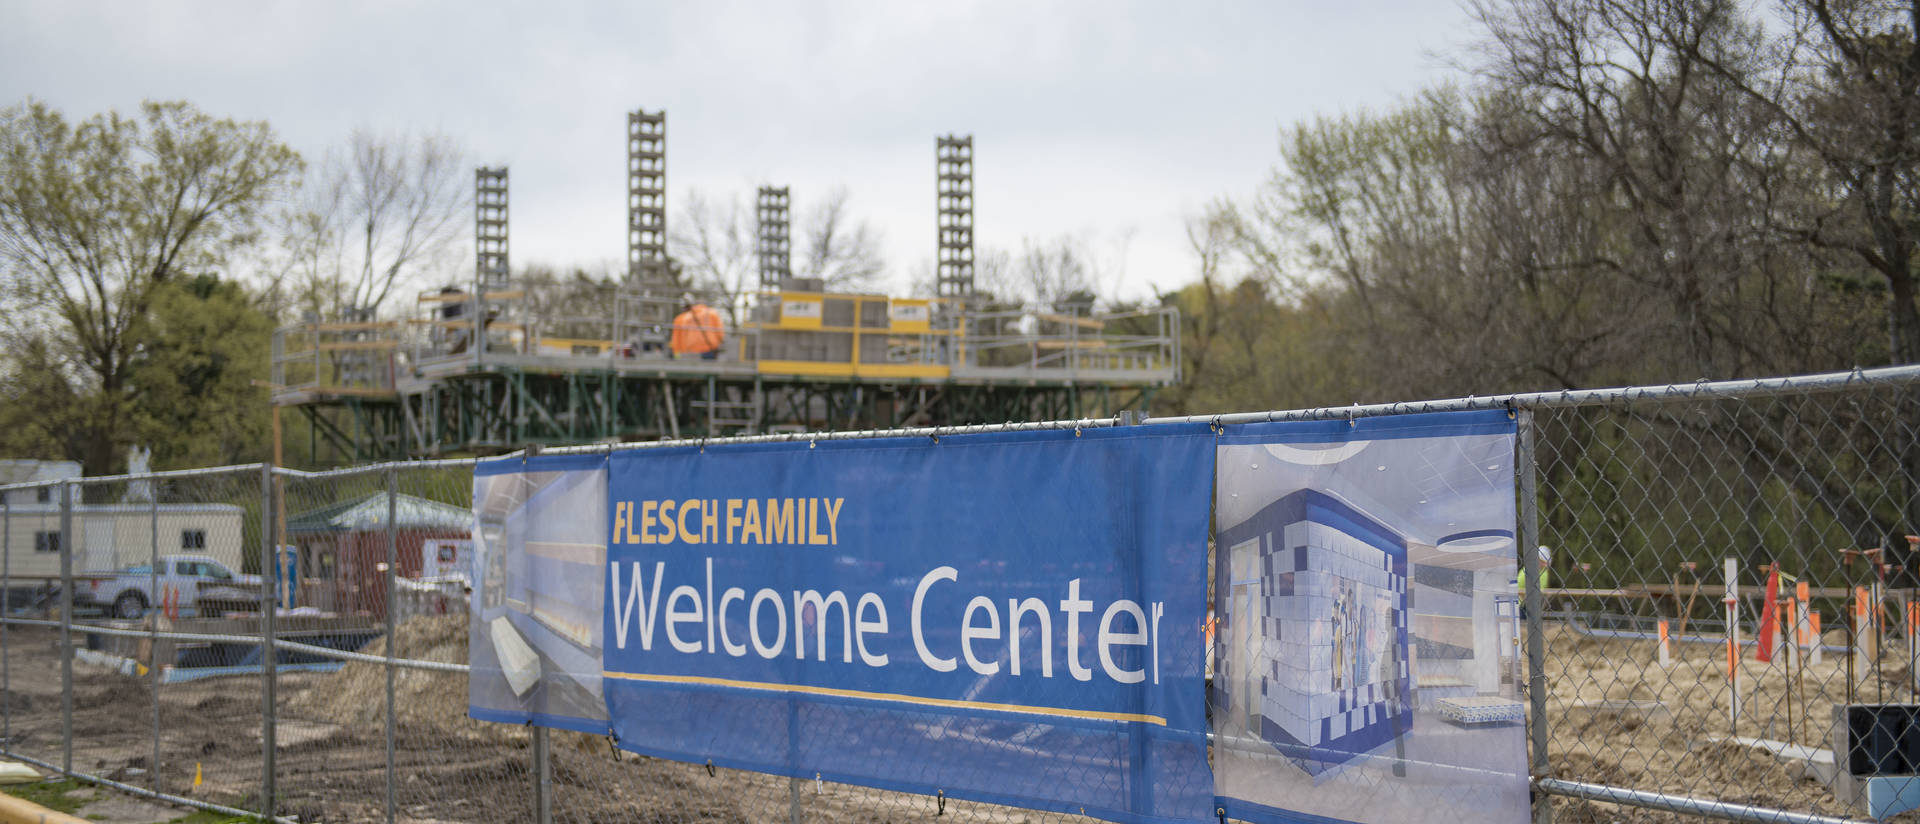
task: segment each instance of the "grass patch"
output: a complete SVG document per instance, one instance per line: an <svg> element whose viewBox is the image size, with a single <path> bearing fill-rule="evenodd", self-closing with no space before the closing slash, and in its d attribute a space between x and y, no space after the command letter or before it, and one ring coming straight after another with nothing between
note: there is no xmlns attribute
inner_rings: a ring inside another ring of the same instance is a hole
<svg viewBox="0 0 1920 824"><path fill-rule="evenodd" d="M90 785L71 779L56 781L45 781L0 787L0 790L57 812L72 814L94 799Z"/></svg>
<svg viewBox="0 0 1920 824"><path fill-rule="evenodd" d="M57 812L98 819L93 816L84 816L83 807L99 798L93 785L72 779L56 781L44 781L27 784L0 786L0 791L19 797ZM261 820L256 816L234 816L203 810L169 820L166 824L256 824Z"/></svg>
<svg viewBox="0 0 1920 824"><path fill-rule="evenodd" d="M254 816L236 817L205 810L201 810L179 818L173 819L165 824L252 824L260 820Z"/></svg>

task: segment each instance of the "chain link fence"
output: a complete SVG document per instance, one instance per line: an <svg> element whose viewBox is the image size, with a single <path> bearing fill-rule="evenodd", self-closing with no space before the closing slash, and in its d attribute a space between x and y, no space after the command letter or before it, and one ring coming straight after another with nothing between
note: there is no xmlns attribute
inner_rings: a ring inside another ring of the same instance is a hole
<svg viewBox="0 0 1920 824"><path fill-rule="evenodd" d="M605 737L475 721L467 717L468 594L471 584L472 462L458 460L375 465L317 474L252 466L0 486L0 614L0 739L7 757L174 803L295 821L742 821L943 820L1037 823L1078 817L652 759L617 751ZM1204 421L1313 420L1452 409L1508 408L1519 418L1519 546L1551 548L1545 568L1516 597L1528 610L1517 631L1537 815L1565 821L1663 820L1682 816L1808 822L1875 817L1900 794L1919 792L1920 752L1904 752L1920 687L1920 463L1920 368L1824 376L1205 417ZM1108 420L1022 426L1142 424ZM887 432L798 437L873 437ZM1520 553L1531 571L1542 555Z"/></svg>
<svg viewBox="0 0 1920 824"><path fill-rule="evenodd" d="M1840 716L1847 705L1920 705L1920 602L1915 599L1920 468L1920 400L1909 385L1853 385L1836 392L1646 401L1536 410L1533 417L1540 542L1552 549L1544 628L1546 776L1757 807L1842 816L1878 816L1877 799L1920 791L1920 779L1895 777L1869 788L1848 773L1914 774L1920 766L1902 749L1911 712L1854 711L1851 723ZM1578 820L1605 816L1580 801L1567 810Z"/></svg>

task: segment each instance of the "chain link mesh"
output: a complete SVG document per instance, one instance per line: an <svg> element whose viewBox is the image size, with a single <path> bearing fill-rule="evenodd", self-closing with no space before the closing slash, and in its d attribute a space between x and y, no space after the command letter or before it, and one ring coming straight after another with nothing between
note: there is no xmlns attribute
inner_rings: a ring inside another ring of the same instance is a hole
<svg viewBox="0 0 1920 824"><path fill-rule="evenodd" d="M270 776L274 812L301 821L538 821L543 802L553 821L808 821L940 819L1000 822L1079 821L1079 817L659 760L617 751L604 736L549 732L544 788L530 728L469 720L466 688L472 465L455 461L266 475L259 466L5 487L5 625L0 634L0 736L8 753L85 774L199 802L261 811ZM1857 772L1920 772L1920 755L1899 750L1911 711L1845 711L1848 705L1920 705L1920 612L1912 535L1920 530L1920 397L1907 380L1817 390L1690 397L1683 393L1622 392L1612 403L1530 401L1539 543L1552 548L1542 614L1520 622L1543 638L1545 769L1535 776L1747 806L1760 819L1786 812L1865 818L1877 813ZM270 714L259 610L262 572L283 572ZM1680 815L1571 798L1554 800L1558 821L1662 820ZM71 689L65 689L59 589L63 559L73 574ZM1729 620L1725 571L1731 558L1739 591ZM1762 623L1775 625L1767 662L1759 659ZM267 776L264 717L276 742ZM1777 569L1780 583L1769 611L1766 581ZM1898 792L1912 779L1894 777L1877 790ZM1524 694L1524 664L1510 684Z"/></svg>
<svg viewBox="0 0 1920 824"><path fill-rule="evenodd" d="M1540 540L1552 550L1544 620L1549 774L1560 778L1783 810L1865 817L1874 811L1840 774L1869 752L1835 727L1837 709L1848 704L1920 703L1916 670L1915 558L1908 536L1916 531L1920 461L1914 431L1920 412L1913 389L1903 386L1858 386L1845 391L1713 400L1674 400L1535 411ZM1570 820L1606 820L1616 813L1577 799L1562 813ZM1892 715L1866 724L1899 739ZM1891 772L1911 774L1920 764L1905 763ZM1728 569L1738 590L1729 604ZM1894 778L1890 790L1920 779Z"/></svg>

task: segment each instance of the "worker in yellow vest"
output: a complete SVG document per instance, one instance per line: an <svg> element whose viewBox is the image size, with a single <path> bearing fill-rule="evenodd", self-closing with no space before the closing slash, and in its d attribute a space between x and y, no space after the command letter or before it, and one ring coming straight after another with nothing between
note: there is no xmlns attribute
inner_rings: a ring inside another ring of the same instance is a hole
<svg viewBox="0 0 1920 824"><path fill-rule="evenodd" d="M1551 551L1545 546L1539 546L1536 553L1539 576L1539 587L1542 591L1544 605L1544 592L1549 587ZM1516 577L1517 590L1520 601L1520 612L1523 619L1527 616L1526 604L1527 572L1523 563Z"/></svg>

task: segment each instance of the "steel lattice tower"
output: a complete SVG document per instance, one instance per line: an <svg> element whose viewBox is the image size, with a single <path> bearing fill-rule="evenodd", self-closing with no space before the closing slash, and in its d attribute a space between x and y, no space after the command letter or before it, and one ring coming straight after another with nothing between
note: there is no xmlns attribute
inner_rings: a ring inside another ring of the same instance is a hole
<svg viewBox="0 0 1920 824"><path fill-rule="evenodd" d="M475 200L476 282L480 289L497 289L505 286L510 278L508 232L508 170L505 166L497 169L478 167L475 172Z"/></svg>
<svg viewBox="0 0 1920 824"><path fill-rule="evenodd" d="M629 240L629 279L642 282L668 279L666 248L666 174L665 163L666 141L666 116L664 110L651 114L637 110L629 113L628 136Z"/></svg>
<svg viewBox="0 0 1920 824"><path fill-rule="evenodd" d="M757 194L757 238L756 251L758 262L759 282L761 289L775 289L784 280L791 277L790 187L761 186Z"/></svg>
<svg viewBox="0 0 1920 824"><path fill-rule="evenodd" d="M964 297L974 293L973 201L973 152L971 135L960 137L949 135L937 138L937 157L936 168L938 233L937 294L942 297Z"/></svg>

